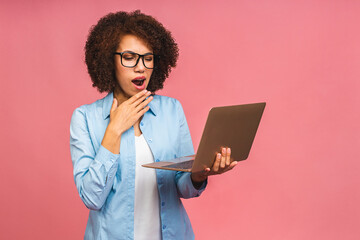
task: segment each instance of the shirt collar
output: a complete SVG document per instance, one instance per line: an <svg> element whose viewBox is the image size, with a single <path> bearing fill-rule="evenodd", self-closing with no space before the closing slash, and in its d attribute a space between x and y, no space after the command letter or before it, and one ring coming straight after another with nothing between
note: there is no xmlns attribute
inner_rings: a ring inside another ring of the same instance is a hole
<svg viewBox="0 0 360 240"><path fill-rule="evenodd" d="M103 103L103 119L105 119L109 117L110 116L110 112L113 101L113 92L111 92L104 98ZM154 99L147 105L150 107L150 111L156 116L158 112L158 98L154 97Z"/></svg>

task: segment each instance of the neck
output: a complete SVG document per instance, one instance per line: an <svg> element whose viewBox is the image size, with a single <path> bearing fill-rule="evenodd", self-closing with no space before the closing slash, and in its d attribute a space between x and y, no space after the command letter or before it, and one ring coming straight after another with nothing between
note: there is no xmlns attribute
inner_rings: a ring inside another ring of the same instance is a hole
<svg viewBox="0 0 360 240"><path fill-rule="evenodd" d="M126 95L121 88L117 87L116 87L114 91L114 96L116 99L118 103L118 106L122 103L130 98L131 96Z"/></svg>

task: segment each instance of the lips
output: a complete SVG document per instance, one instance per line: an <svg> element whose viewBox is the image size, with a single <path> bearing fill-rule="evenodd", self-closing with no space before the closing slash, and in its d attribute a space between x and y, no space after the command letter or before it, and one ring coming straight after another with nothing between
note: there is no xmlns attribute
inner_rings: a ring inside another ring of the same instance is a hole
<svg viewBox="0 0 360 240"><path fill-rule="evenodd" d="M144 83L145 79L143 80L132 80L132 81L135 85L140 86Z"/></svg>
<svg viewBox="0 0 360 240"><path fill-rule="evenodd" d="M135 88L139 90L144 90L145 88L145 82L146 78L144 76L140 76L135 78L132 80L132 84L133 83Z"/></svg>
<svg viewBox="0 0 360 240"><path fill-rule="evenodd" d="M144 77L138 77L132 80L132 82L137 86L142 86L146 78Z"/></svg>

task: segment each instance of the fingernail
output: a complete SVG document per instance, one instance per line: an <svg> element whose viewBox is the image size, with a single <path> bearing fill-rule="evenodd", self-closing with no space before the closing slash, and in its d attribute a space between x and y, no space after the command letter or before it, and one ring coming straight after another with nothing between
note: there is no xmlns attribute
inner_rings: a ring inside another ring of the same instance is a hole
<svg viewBox="0 0 360 240"><path fill-rule="evenodd" d="M222 151L223 154L227 153L226 152L226 148L223 148Z"/></svg>
<svg viewBox="0 0 360 240"><path fill-rule="evenodd" d="M231 153L231 149L229 148L227 148L227 152L230 153Z"/></svg>
<svg viewBox="0 0 360 240"><path fill-rule="evenodd" d="M217 157L220 158L221 156L220 152L219 154L218 152Z"/></svg>

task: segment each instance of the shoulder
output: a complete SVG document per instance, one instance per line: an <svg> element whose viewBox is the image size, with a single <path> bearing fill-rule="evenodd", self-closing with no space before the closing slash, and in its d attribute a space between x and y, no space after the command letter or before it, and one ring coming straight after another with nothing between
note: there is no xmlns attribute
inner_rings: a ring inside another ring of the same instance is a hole
<svg viewBox="0 0 360 240"><path fill-rule="evenodd" d="M162 107L177 108L181 107L181 105L180 101L174 98L166 96L160 95L154 95L153 98L154 96L153 102L161 108Z"/></svg>
<svg viewBox="0 0 360 240"><path fill-rule="evenodd" d="M102 117L106 101L109 96L110 95L108 95L104 97L95 101L95 102L89 104L85 104L78 107L74 110L72 115L72 119L78 119L80 118L85 119L89 117L93 119L93 118L100 117L98 118Z"/></svg>
<svg viewBox="0 0 360 240"><path fill-rule="evenodd" d="M154 95L154 97L153 101L151 101L149 105L154 108L155 112L162 116L167 116L167 118L177 118L182 119L186 116L184 116L184 111L180 102L180 101L174 98L160 95Z"/></svg>

